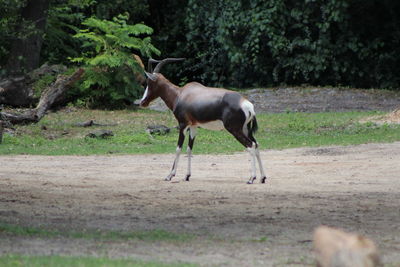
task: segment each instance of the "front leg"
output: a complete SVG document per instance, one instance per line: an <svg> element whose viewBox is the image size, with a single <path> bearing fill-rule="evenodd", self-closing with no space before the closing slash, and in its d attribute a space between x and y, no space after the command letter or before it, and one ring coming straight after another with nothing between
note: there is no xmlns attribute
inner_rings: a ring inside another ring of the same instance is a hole
<svg viewBox="0 0 400 267"><path fill-rule="evenodd" d="M165 181L169 181L175 176L177 169L180 156L185 137L184 131L185 127L180 127L178 143L178 145L176 149L176 153L174 162L170 173L165 179Z"/></svg>
<svg viewBox="0 0 400 267"><path fill-rule="evenodd" d="M196 127L193 126L189 128L189 140L187 150L188 164L187 173L184 180L188 182L191 175L191 162L193 146L195 138L197 131Z"/></svg>

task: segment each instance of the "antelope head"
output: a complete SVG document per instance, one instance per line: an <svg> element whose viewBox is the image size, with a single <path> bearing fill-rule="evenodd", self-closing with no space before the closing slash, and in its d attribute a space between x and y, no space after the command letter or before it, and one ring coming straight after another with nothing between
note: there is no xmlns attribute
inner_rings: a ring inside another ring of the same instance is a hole
<svg viewBox="0 0 400 267"><path fill-rule="evenodd" d="M148 71L150 72L145 72L147 84L144 94L140 102L140 106L146 107L155 99L160 96L163 87L166 83L170 83L160 72L161 68L167 63L171 62L175 62L184 60L184 58L167 58L160 61L150 58L148 62ZM156 68L152 69L152 63L157 63Z"/></svg>

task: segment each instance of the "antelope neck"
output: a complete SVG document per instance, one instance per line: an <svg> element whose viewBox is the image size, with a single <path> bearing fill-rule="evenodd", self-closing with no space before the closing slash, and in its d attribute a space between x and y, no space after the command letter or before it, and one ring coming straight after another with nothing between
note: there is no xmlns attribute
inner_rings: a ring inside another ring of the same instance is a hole
<svg viewBox="0 0 400 267"><path fill-rule="evenodd" d="M169 109L173 111L174 108L177 100L180 94L180 92L179 87L178 87L171 83L166 83L162 85L162 89L160 95L161 98L165 103L168 107Z"/></svg>

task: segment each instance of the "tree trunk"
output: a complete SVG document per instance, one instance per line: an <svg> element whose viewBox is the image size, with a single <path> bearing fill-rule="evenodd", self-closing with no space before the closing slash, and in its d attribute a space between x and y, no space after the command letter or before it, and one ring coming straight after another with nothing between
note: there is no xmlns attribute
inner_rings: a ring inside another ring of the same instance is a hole
<svg viewBox="0 0 400 267"><path fill-rule="evenodd" d="M13 77L6 79L0 81L0 104L10 105L16 107L27 107L31 105L34 100L34 95L32 87L32 81L25 75L20 75L22 76Z"/></svg>
<svg viewBox="0 0 400 267"><path fill-rule="evenodd" d="M8 75L19 75L23 73L31 71L39 66L40 55L44 33L46 25L46 19L50 0L29 0L26 6L21 11L21 18L20 23L16 30L18 33L18 38L13 41L6 68ZM27 25L34 27L26 30Z"/></svg>
<svg viewBox="0 0 400 267"><path fill-rule="evenodd" d="M0 120L0 145L2 143L3 129L4 129L3 126L4 128L3 124L4 126L3 121Z"/></svg>

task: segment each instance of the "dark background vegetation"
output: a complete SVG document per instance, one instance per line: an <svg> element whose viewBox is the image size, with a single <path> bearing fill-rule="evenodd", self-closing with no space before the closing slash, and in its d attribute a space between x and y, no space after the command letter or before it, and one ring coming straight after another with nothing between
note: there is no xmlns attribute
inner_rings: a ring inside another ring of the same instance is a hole
<svg viewBox="0 0 400 267"><path fill-rule="evenodd" d="M0 0L0 75L6 77L35 69L45 62L67 65L70 69L84 63L71 62L71 58L81 57L88 49L83 40L72 36L86 27L81 24L89 17L110 21L122 13L126 17L126 24L142 23L152 28L151 43L162 53L158 56L154 51L139 49L130 51L141 56L145 63L150 56L159 58L170 57L184 57L188 59L183 63L171 64L165 71L166 76L178 83L194 80L210 85L240 88L273 86L285 84L295 85L344 86L363 88L386 88L400 90L400 1L390 0L243 0L112 0ZM76 89L78 93L85 93L86 100L92 91ZM138 94L126 94L130 100ZM105 97L114 98L109 92ZM128 83L133 82L121 76ZM143 89L135 87L138 93Z"/></svg>

